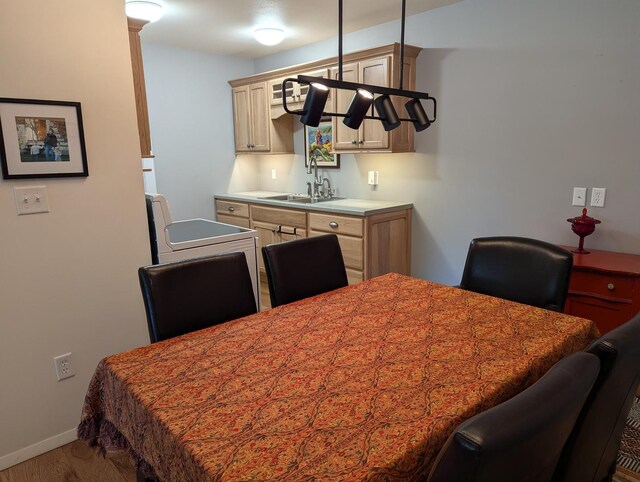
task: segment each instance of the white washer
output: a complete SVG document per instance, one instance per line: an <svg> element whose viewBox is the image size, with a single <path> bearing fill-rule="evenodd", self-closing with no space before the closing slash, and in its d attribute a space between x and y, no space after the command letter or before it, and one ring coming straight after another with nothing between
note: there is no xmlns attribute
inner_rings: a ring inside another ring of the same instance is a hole
<svg viewBox="0 0 640 482"><path fill-rule="evenodd" d="M257 234L255 230L240 227L200 218L172 222L167 201L163 195L146 193L146 200L151 242L152 262L156 264L212 255L240 251L245 253L251 277L256 306L260 308L259 295L259 277L257 265Z"/></svg>

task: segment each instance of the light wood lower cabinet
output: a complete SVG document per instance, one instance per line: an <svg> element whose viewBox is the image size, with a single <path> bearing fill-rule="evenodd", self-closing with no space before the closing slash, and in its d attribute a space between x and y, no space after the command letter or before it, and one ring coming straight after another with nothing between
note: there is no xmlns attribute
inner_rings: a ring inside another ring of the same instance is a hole
<svg viewBox="0 0 640 482"><path fill-rule="evenodd" d="M256 230L259 242L258 264L260 273L262 310L270 307L268 287L261 250L262 246L283 242L310 236L317 236L329 233L336 234L341 247L349 284L354 284L370 278L391 272L410 275L411 257L411 223L412 209L405 209L379 214L360 216L308 211L303 208L291 209L218 199L215 204L218 221Z"/></svg>

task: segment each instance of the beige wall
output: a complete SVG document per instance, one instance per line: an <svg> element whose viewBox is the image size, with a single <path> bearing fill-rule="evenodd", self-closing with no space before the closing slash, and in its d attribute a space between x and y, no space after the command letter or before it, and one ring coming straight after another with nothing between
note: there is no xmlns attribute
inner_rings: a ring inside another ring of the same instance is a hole
<svg viewBox="0 0 640 482"><path fill-rule="evenodd" d="M44 0L2 0L0 19L0 97L81 101L90 176L83 178L0 181L0 379L0 469L73 439L87 386L98 361L104 356L149 342L137 278L136 268L150 261L126 24L123 0L58 0L55 4ZM43 185L48 188L51 213L17 217L13 194L14 186ZM57 383L52 358L72 351L77 376Z"/></svg>

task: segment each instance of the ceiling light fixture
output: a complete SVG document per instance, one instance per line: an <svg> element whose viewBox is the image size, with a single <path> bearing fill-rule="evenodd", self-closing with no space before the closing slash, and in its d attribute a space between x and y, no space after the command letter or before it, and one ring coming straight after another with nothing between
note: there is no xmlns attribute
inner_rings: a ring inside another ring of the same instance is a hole
<svg viewBox="0 0 640 482"><path fill-rule="evenodd" d="M364 119L380 120L386 132L395 129L403 122L411 122L417 132L421 132L430 126L436 119L437 104L435 98L426 93L403 90L404 43L406 12L406 0L402 0L399 88L384 87L360 83L343 81L343 55L342 48L343 0L338 0L338 73L337 80L303 75L299 75L295 78L285 78L282 83L282 92L286 90L287 84L293 82L304 85L320 85L325 87L327 96L330 88L338 90L350 90L355 92L351 104L346 113L323 112L326 96L321 105L319 100L310 101L308 96L302 109L292 110L288 108L286 95L283 99L283 108L287 113L301 116L300 120L304 125L317 126L319 121L320 117L343 117L343 123L354 130L359 128ZM397 114L391 96L408 99L405 103L405 109L410 118L400 118ZM421 100L433 102L433 116L429 118L422 105ZM372 103L379 115L367 115L368 110L372 109ZM309 95L316 89L310 88ZM379 95L374 101L374 94Z"/></svg>
<svg viewBox="0 0 640 482"><path fill-rule="evenodd" d="M164 12L164 8L162 4L156 2L143 0L130 0L125 2L125 10L128 17L144 20L152 23L160 19Z"/></svg>
<svg viewBox="0 0 640 482"><path fill-rule="evenodd" d="M285 35L284 30L277 28L259 28L254 31L254 36L257 41L264 45L270 46L278 44L284 39Z"/></svg>

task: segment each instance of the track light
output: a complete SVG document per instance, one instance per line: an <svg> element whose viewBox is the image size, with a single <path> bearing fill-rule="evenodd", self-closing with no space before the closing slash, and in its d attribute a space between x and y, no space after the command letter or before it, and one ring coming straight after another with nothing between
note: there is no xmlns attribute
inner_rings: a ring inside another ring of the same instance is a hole
<svg viewBox="0 0 640 482"><path fill-rule="evenodd" d="M343 122L346 126L352 129L358 129L365 117L373 101L373 94L365 89L358 88L353 97Z"/></svg>
<svg viewBox="0 0 640 482"><path fill-rule="evenodd" d="M430 121L421 104L419 99L412 99L405 103L406 110L410 117L416 131L420 132L426 129L431 125L431 121Z"/></svg>
<svg viewBox="0 0 640 482"><path fill-rule="evenodd" d="M401 122L397 114L390 97L388 95L384 95L378 97L374 102L375 107L385 131L390 131L400 126Z"/></svg>
<svg viewBox="0 0 640 482"><path fill-rule="evenodd" d="M329 94L329 88L321 83L314 82L310 84L303 108L303 113L300 118L300 122L306 125L316 127L318 126Z"/></svg>

